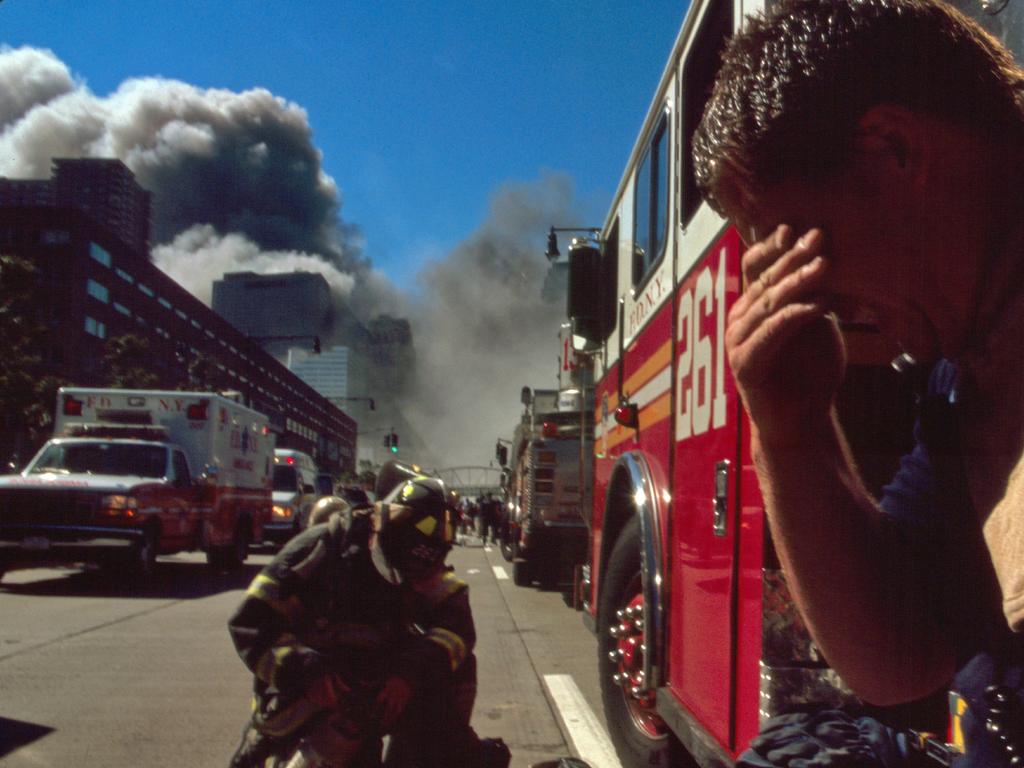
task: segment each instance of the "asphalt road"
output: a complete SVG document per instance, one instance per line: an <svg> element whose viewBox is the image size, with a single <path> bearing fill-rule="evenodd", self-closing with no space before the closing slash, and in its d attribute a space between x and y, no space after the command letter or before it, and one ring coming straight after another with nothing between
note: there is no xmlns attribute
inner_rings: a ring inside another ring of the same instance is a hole
<svg viewBox="0 0 1024 768"><path fill-rule="evenodd" d="M210 572L200 555L162 557L155 581L143 588L103 572L70 568L14 571L0 582L0 765L12 768L166 766L225 766L249 712L250 675L235 655L225 623L252 577L270 556L257 553L236 574ZM513 586L510 567L495 549L471 540L453 550L450 561L469 583L478 633L479 689L473 724L482 736L502 736L513 750L513 768L561 755L584 756L597 768L617 768L603 737L596 674L596 642L561 592Z"/></svg>

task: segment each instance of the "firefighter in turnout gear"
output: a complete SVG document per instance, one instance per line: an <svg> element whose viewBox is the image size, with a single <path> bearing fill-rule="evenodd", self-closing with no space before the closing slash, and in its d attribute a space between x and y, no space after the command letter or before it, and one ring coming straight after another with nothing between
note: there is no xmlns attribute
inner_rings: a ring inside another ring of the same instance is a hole
<svg viewBox="0 0 1024 768"><path fill-rule="evenodd" d="M508 750L500 740L479 740L469 723L476 692L475 631L466 586L443 562L453 540L451 496L440 480L419 474L414 467L390 461L381 471L377 503L371 508L350 509L345 505L291 541L251 583L244 601L229 621L229 630L239 655L254 675L254 712L230 766L262 766L271 755L283 758L299 749L309 764L329 766L381 766L382 736L389 735L388 766L416 765L420 768L507 766Z"/></svg>

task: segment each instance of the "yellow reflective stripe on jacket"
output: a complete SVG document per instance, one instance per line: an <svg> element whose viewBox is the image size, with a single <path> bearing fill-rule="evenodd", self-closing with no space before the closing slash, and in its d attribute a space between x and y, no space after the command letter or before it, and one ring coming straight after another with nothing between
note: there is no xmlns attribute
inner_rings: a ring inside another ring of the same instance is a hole
<svg viewBox="0 0 1024 768"><path fill-rule="evenodd" d="M445 571L441 576L430 583L417 588L417 592L432 606L437 605L458 592L467 588L467 584L450 571Z"/></svg>
<svg viewBox="0 0 1024 768"><path fill-rule="evenodd" d="M294 634L284 633L275 642L260 658L255 667L255 673L257 677L270 685L277 685L277 674L288 656L295 652L298 641Z"/></svg>
<svg viewBox="0 0 1024 768"><path fill-rule="evenodd" d="M294 595L286 599L280 598L280 585L270 576L260 573L254 579L247 590L247 595L264 603L276 612L280 614L290 622L294 622L301 613L303 609L301 601Z"/></svg>
<svg viewBox="0 0 1024 768"><path fill-rule="evenodd" d="M461 637L452 631L438 627L427 630L425 638L441 646L448 654L452 671L456 670L463 662L467 655L467 648Z"/></svg>

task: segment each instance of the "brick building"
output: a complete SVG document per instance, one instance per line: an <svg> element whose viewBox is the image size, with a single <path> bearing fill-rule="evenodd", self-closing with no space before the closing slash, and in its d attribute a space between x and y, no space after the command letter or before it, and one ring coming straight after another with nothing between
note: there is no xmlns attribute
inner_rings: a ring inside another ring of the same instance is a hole
<svg viewBox="0 0 1024 768"><path fill-rule="evenodd" d="M105 386L103 362L108 340L130 333L148 340L153 353L152 368L163 386L185 388L190 382L190 366L199 359L205 363L204 383L217 390L237 390L250 405L269 416L279 445L312 453L323 469L336 474L355 467L356 422L251 340L152 264L148 251L150 197L120 160L54 160L54 175L49 181L0 179L0 252L28 258L39 270L42 287L38 318L51 329L44 349L40 350L45 373L55 374L79 386Z"/></svg>

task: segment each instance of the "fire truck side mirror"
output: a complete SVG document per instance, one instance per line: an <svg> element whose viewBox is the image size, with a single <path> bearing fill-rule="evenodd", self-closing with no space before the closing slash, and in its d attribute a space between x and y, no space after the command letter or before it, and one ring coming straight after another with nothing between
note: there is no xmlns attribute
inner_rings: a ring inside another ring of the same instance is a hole
<svg viewBox="0 0 1024 768"><path fill-rule="evenodd" d="M569 252L569 267L567 313L572 326L573 346L577 351L592 352L600 348L612 331L609 318L614 317L614 304L607 307L609 295L613 298L609 284L610 275L606 275L605 260L600 249L588 241L574 240Z"/></svg>

